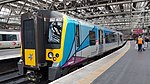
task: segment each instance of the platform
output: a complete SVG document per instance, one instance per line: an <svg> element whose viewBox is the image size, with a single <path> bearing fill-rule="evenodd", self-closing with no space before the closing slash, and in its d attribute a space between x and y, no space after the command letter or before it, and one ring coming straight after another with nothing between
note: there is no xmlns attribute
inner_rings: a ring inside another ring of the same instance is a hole
<svg viewBox="0 0 150 84"><path fill-rule="evenodd" d="M116 63L105 72L94 80L92 83L93 84L150 84L150 48L147 48L146 51L140 52L139 53L136 49L135 51L135 43L133 42L131 42L131 47L127 53Z"/></svg>
<svg viewBox="0 0 150 84"><path fill-rule="evenodd" d="M79 69L69 74L54 81L49 84L149 84L150 80L150 59L149 52L150 54L150 48L147 48L146 51L140 52L138 52L135 48L135 42L131 41L133 42L127 42L127 44L123 47L117 51L101 59Z"/></svg>
<svg viewBox="0 0 150 84"><path fill-rule="evenodd" d="M20 48L15 48L17 49L1 49L0 52L0 60L2 60L14 58L20 57Z"/></svg>

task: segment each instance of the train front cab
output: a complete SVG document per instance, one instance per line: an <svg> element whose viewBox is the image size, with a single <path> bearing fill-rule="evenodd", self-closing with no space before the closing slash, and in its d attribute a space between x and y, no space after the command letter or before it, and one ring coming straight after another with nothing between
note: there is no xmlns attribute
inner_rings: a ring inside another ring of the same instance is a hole
<svg viewBox="0 0 150 84"><path fill-rule="evenodd" d="M55 34L56 36L56 38L55 39L50 37L48 37L51 32L49 32L50 26L64 26L63 20L63 16L61 14L53 13L50 11L44 11L40 10L40 11L31 12L23 14L21 17L21 24L22 30L21 28L22 44L22 57L18 63L19 73L22 74L27 75L29 80L36 81L43 77L44 77L47 79L51 80L48 73L52 70L51 74L55 73L56 70L48 67L54 66L58 62L62 59L61 53L62 55L62 50L63 46L61 41L61 37L64 38L64 35L61 35L62 30L56 29L55 28L55 33L53 31L53 35ZM56 18L57 16L57 20ZM60 29L62 29L61 27ZM57 35L56 33L57 31ZM58 34L59 32L59 36Z"/></svg>

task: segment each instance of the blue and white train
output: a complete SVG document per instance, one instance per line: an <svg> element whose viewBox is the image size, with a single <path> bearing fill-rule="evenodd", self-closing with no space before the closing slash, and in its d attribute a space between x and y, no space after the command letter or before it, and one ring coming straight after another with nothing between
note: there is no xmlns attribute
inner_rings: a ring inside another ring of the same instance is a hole
<svg viewBox="0 0 150 84"><path fill-rule="evenodd" d="M35 81L41 79L39 78L45 77L50 81L54 80L59 77L66 74L71 70L80 66L82 66L86 64L92 59L95 57L100 55L107 51L108 51L123 45L124 41L122 33L108 29L104 27L97 26L78 19L73 18L61 13L54 11L42 10L38 10L40 11L37 11L26 13L21 16L21 22L22 50L22 57L18 63L20 74L27 74L29 80Z"/></svg>

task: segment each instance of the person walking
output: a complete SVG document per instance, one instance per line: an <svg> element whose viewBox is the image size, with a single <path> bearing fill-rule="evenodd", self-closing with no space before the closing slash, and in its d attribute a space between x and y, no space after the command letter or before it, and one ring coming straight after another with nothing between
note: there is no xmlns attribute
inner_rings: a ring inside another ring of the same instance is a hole
<svg viewBox="0 0 150 84"><path fill-rule="evenodd" d="M148 44L149 40L148 36L145 36L145 43L147 44L145 44L148 49Z"/></svg>
<svg viewBox="0 0 150 84"><path fill-rule="evenodd" d="M139 36L137 40L138 47L138 51L142 51L143 47L142 49L142 44L144 44L144 42L141 36Z"/></svg>

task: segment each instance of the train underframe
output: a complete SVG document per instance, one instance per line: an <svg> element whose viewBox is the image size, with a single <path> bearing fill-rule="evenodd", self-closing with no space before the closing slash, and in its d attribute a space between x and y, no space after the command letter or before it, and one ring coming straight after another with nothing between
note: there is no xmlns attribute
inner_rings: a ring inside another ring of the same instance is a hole
<svg viewBox="0 0 150 84"><path fill-rule="evenodd" d="M87 60L85 60L81 62L74 65L69 66L61 68L62 67L51 67L45 66L47 67L34 68L34 69L29 67L25 67L23 62L18 62L18 64L19 74L24 75L26 75L28 79L34 82L40 82L41 80L45 80L52 81L69 73L85 65L86 63L87 65Z"/></svg>

